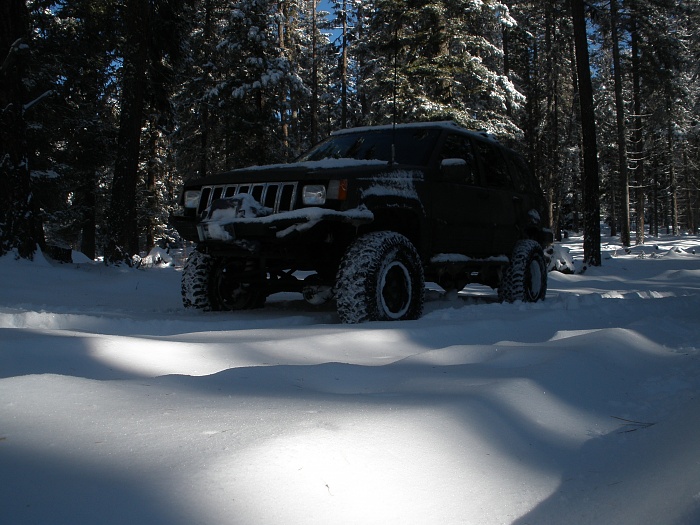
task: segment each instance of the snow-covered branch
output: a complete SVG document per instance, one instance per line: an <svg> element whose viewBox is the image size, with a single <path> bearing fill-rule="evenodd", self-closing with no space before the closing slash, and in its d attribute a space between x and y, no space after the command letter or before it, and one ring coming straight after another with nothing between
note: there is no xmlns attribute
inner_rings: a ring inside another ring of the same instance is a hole
<svg viewBox="0 0 700 525"><path fill-rule="evenodd" d="M40 102L44 99L54 94L54 90L48 90L35 99L24 105L23 109L25 113L27 111Z"/></svg>
<svg viewBox="0 0 700 525"><path fill-rule="evenodd" d="M21 52L26 52L30 47L24 42L22 38L18 38L11 46L5 59L0 67L0 75L5 75L6 73L14 63Z"/></svg>

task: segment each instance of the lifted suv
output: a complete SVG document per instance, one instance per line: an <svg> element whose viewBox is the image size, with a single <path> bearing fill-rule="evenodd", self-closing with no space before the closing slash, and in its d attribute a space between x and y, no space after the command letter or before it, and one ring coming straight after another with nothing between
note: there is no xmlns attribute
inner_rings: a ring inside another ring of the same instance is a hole
<svg viewBox="0 0 700 525"><path fill-rule="evenodd" d="M448 291L474 282L497 288L500 301L538 301L546 297L547 277L543 248L552 241L551 232L545 228L545 204L539 185L520 157L485 134L470 132L451 122L360 128L338 131L293 163L241 169L186 182L180 199L184 212L170 218L183 237L198 243L185 264L182 275L183 305L208 310L232 310L262 307L268 295L281 291L298 291L313 305L335 298L340 319L347 323L381 320L417 319L422 313L425 281L435 282Z"/></svg>

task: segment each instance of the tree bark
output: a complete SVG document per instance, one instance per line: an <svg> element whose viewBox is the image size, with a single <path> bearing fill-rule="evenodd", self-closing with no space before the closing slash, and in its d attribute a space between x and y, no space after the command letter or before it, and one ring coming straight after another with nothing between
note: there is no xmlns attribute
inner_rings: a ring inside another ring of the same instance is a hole
<svg viewBox="0 0 700 525"><path fill-rule="evenodd" d="M586 264L593 266L601 266L600 229L599 172L598 165L596 132L592 86L584 7L584 0L570 0L574 35L574 40L580 101L579 103L581 118L583 158L583 198L584 220L584 259Z"/></svg>
<svg viewBox="0 0 700 525"><path fill-rule="evenodd" d="M344 129L348 127L348 32L347 9L347 0L343 0L342 11L342 38L341 61L341 118L341 127Z"/></svg>
<svg viewBox="0 0 700 525"><path fill-rule="evenodd" d="M641 103L641 77L640 68L639 39L635 16L633 14L630 25L632 62L634 128L634 175L636 183L636 221L635 225L636 231L635 243L642 246L645 242L645 218L644 214L645 210L644 171L644 149L642 128Z"/></svg>
<svg viewBox="0 0 700 525"><path fill-rule="evenodd" d="M610 0L612 47L616 114L618 152L619 176L622 200L621 204L620 231L620 241L623 246L630 246L630 213L629 180L626 140L626 131L620 60L619 41L617 25L619 20L618 13L617 0Z"/></svg>
<svg viewBox="0 0 700 525"><path fill-rule="evenodd" d="M667 136L667 149L669 177L669 213L670 224L667 226L672 230L668 233L675 235L679 235L678 204L678 191L677 176L675 166L675 143L673 133L673 122L671 118L672 104L670 98L667 103L668 113Z"/></svg>
<svg viewBox="0 0 700 525"><path fill-rule="evenodd" d="M117 263L130 260L130 256L139 253L136 202L136 195L141 133L143 120L146 79L148 19L149 3L142 0L129 0L126 4L127 39L124 57L120 120L109 219L110 237L104 260L108 262Z"/></svg>
<svg viewBox="0 0 700 525"><path fill-rule="evenodd" d="M311 143L315 145L318 141L319 131L319 92L317 42L317 16L317 4L318 0L312 0L311 4L312 14L312 23L311 54L312 69L311 90L312 91L310 108L311 116Z"/></svg>

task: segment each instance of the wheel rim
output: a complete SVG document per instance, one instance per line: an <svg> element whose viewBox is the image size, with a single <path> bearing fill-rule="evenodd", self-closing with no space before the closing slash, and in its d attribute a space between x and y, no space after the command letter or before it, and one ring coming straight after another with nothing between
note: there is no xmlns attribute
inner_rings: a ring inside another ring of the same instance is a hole
<svg viewBox="0 0 700 525"><path fill-rule="evenodd" d="M213 299L217 304L219 310L240 310L250 307L254 298L254 287L249 283L243 281L236 275L246 269L244 268L223 266L216 269L212 285Z"/></svg>
<svg viewBox="0 0 700 525"><path fill-rule="evenodd" d="M389 319L399 319L405 315L409 311L412 292L412 284L408 268L402 263L398 261L392 261L386 268L382 275L379 288L379 298L381 302L382 310Z"/></svg>
<svg viewBox="0 0 700 525"><path fill-rule="evenodd" d="M538 259L534 259L530 262L529 269L529 275L530 277L528 285L528 291L530 301L535 301L539 298L542 291L542 268Z"/></svg>

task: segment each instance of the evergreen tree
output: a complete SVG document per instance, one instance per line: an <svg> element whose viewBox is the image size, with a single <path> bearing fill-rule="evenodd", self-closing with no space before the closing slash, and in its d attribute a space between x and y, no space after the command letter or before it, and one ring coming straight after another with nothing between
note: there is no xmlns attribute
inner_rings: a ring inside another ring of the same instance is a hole
<svg viewBox="0 0 700 525"><path fill-rule="evenodd" d="M585 16L583 0L570 0L576 57L578 85L579 89L582 136L583 168L584 255L585 262L592 266L601 266L600 227L599 178L595 118Z"/></svg>
<svg viewBox="0 0 700 525"><path fill-rule="evenodd" d="M81 250L92 259L97 255L97 224L102 221L101 211L105 206L103 191L112 157L114 132L113 50L116 43L102 31L114 18L113 2L109 0L95 1L76 0L59 6L37 2L33 4L31 13L34 26L38 28L35 47L41 59L33 73L33 83L51 87L53 95L42 103L42 111L33 114L29 136L33 156L31 160L34 193L41 211L47 243Z"/></svg>
<svg viewBox="0 0 700 525"><path fill-rule="evenodd" d="M687 194L679 183L679 176L684 170L684 151L687 141L686 131L691 128L698 115L697 105L693 103L693 88L697 89L697 49L692 46L697 41L698 7L696 3L674 2L667 0L628 0L630 16L634 23L635 61L634 65L635 83L639 82L639 108L636 123L641 130L637 144L643 141L646 146L643 154L635 151L635 164L644 159L644 179L636 182L637 186L646 191L646 214L651 235L658 235L663 226L667 226L669 232L680 232L681 216L687 216Z"/></svg>
<svg viewBox="0 0 700 525"><path fill-rule="evenodd" d="M0 90L0 256L15 248L20 257L31 259L41 236L38 231L34 204L30 184L25 113L30 102L26 86L30 48L30 30L28 10L24 0L5 0L0 6Z"/></svg>
<svg viewBox="0 0 700 525"><path fill-rule="evenodd" d="M621 235L621 243L625 246L630 246L630 205L627 148L627 136L626 115L623 94L622 76L620 54L620 42L618 25L620 21L617 0L610 0L611 30L613 61L613 70L615 89L616 127L617 134L618 164L620 184L622 196Z"/></svg>
<svg viewBox="0 0 700 525"><path fill-rule="evenodd" d="M364 49L367 85L371 94L372 121L378 123L390 122L395 119L399 122L439 118L455 120L470 128L483 129L502 137L514 137L520 135L520 130L509 113L520 108L524 99L507 76L503 74L502 27L515 24L506 6L496 1L420 1L398 2L394 0L381 0L376 2L372 12L366 45Z"/></svg>
<svg viewBox="0 0 700 525"><path fill-rule="evenodd" d="M139 164L141 149L141 132L145 117L145 110L147 102L156 103L163 112L168 105L169 85L166 65L168 61L176 59L179 53L179 42L182 26L182 0L173 0L151 3L140 0L127 0L121 13L124 24L124 38L121 50L122 65L119 128L117 139L116 154L108 221L109 231L109 241L105 254L105 261L117 263L130 260L131 256L139 253L139 230L137 220L137 186L139 179Z"/></svg>
<svg viewBox="0 0 700 525"><path fill-rule="evenodd" d="M518 114L519 127L524 131L523 150L526 154L530 165L540 180L550 207L551 227L558 239L563 229L578 230L580 209L580 121L575 110L578 94L576 82L571 23L567 4L556 0L547 0L542 2L522 1L510 3L511 14L519 23L507 29L507 52L510 78L526 97L525 109Z"/></svg>

